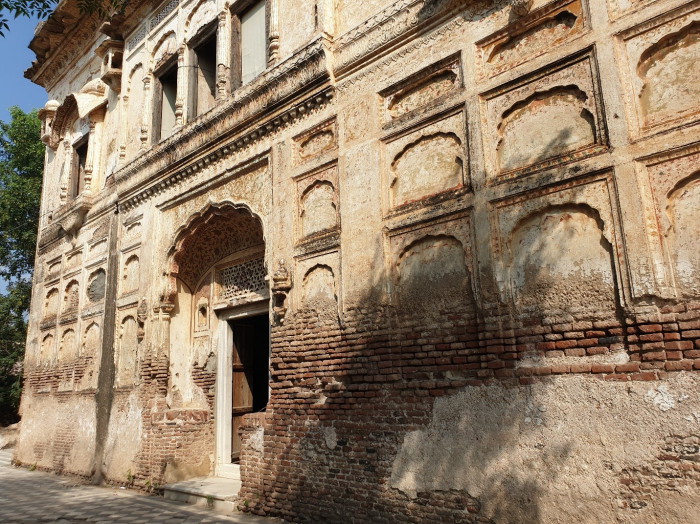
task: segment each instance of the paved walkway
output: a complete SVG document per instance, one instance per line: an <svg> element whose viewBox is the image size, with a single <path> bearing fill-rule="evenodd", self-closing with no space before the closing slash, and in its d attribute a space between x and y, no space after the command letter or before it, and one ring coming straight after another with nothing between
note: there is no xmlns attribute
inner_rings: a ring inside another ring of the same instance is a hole
<svg viewBox="0 0 700 524"><path fill-rule="evenodd" d="M200 508L166 500L155 496L148 496L135 491L117 488L82 485L72 479L37 471L10 466L11 450L0 450L0 524L26 524L49 523L65 524L104 523L145 523L202 524L207 523L278 524L282 521L241 514L225 516Z"/></svg>

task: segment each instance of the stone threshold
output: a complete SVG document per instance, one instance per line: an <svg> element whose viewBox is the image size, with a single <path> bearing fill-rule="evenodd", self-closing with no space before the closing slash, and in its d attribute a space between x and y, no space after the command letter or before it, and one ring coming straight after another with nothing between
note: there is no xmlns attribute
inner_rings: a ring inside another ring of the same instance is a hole
<svg viewBox="0 0 700 524"><path fill-rule="evenodd" d="M228 513L236 511L236 502L241 486L241 478L228 478L209 476L211 477L199 477L174 483L163 486L163 495L165 499L183 502L197 506L208 508L217 512Z"/></svg>

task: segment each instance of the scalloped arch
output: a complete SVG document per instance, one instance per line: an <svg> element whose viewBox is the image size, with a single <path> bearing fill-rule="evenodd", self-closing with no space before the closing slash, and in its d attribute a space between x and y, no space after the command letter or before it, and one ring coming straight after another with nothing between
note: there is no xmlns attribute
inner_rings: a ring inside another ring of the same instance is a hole
<svg viewBox="0 0 700 524"><path fill-rule="evenodd" d="M265 240L263 223L260 217L245 204L228 202L209 203L200 211L191 215L187 222L175 232L168 254L168 267L166 273L169 279L167 289L161 298L166 302L172 302L176 291L176 279L180 279L191 291L203 274L217 262L240 250L264 244Z"/></svg>
<svg viewBox="0 0 700 524"><path fill-rule="evenodd" d="M165 43L170 40L173 42L175 49L177 46L177 44L175 31L171 30L163 34L158 40L154 46L151 54L152 66L154 67L159 63L158 54Z"/></svg>
<svg viewBox="0 0 700 524"><path fill-rule="evenodd" d="M185 21L185 32L187 39L195 35L191 31L191 27L192 21L199 17L206 19L207 15L213 16L212 21L217 17L217 8L215 0L200 0L190 12ZM195 25L194 29L195 33L204 25L208 24L210 22L204 22L204 24ZM201 23L201 20L196 21ZM210 12L206 13L208 9Z"/></svg>

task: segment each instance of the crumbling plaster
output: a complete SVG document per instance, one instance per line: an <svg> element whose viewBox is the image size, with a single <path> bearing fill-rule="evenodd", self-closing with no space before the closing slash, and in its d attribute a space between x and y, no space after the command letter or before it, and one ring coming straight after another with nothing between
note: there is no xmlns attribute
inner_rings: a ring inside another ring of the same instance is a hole
<svg viewBox="0 0 700 524"><path fill-rule="evenodd" d="M243 491L255 510L295 520L320 518L314 507L324 507L341 521L398 520L421 523L440 510L444 519L489 522L689 522L698 501L697 465L689 468L698 434L698 271L698 96L688 82L697 52L698 0L485 2L409 0L373 2L269 0L269 63L263 74L237 89L230 85L230 41L237 2L185 0L168 4L131 6L117 26L125 30L120 92L112 83L85 115L70 117L76 97L91 90L102 73L95 49L108 38L87 15L55 35L41 29L33 46L41 52L28 76L47 87L49 101L43 113L47 151L41 223L28 338L22 431L15 459L24 464L146 486L214 472L221 462L218 410L227 320L241 310L262 311L270 300L272 396L266 413L244 420ZM209 112L192 118L189 108L190 39L211 23L219 29L216 102ZM178 62L177 124L171 135L154 144L152 113L158 66ZM263 288L222 300L220 270L253 260L267 276ZM80 196L69 196L76 140L89 135L93 185ZM340 508L327 486L347 491L348 512ZM104 298L95 292L94 278L105 272Z"/></svg>
<svg viewBox="0 0 700 524"><path fill-rule="evenodd" d="M463 489L481 502L484 515L497 522L563 522L569 519L587 523L616 522L676 523L694 521L691 499L697 504L698 495L691 486L659 484L650 488L655 497L628 518L621 514L620 509L634 503L634 494L630 494L621 481L627 471L653 464L662 453L664 440L670 437L679 442L698 433L698 402L693 393L700 386L696 375L683 374L659 386L646 383L617 384L577 377L571 377L518 389L504 389L500 387L470 388L461 393L435 401L428 427L407 433L393 464L390 485L414 499L420 491ZM682 508L673 506L679 497L683 501ZM629 421L629 413L635 413L633 425Z"/></svg>

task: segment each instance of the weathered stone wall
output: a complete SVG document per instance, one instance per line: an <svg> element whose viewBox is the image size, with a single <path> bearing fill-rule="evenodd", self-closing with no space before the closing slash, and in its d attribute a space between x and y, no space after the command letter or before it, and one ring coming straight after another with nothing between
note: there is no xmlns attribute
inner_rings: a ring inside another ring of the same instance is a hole
<svg viewBox="0 0 700 524"><path fill-rule="evenodd" d="M183 80L190 65L189 37L215 21L226 36L233 16L221 2L187 2L135 7L125 17L121 89L93 82L100 62L83 48L66 78L51 72L62 56L46 57L32 73L60 103L46 108L47 180L30 325L22 430L16 459L26 464L148 486L216 472L222 460L220 406L227 401L221 372L230 362L227 322L230 312L269 310L271 327L270 400L265 413L246 415L241 426L241 509L297 521L382 522L691 522L700 499L698 371L700 367L700 225L697 67L700 3L676 0L487 2L437 1L363 2L278 0L276 32L270 22L270 65L258 78L236 90L225 84L231 56L218 52L220 90L213 110L191 119L186 81L179 85L178 129L155 145L152 141L153 68L175 58ZM94 156L85 194L71 198L66 188L73 143L87 132Z"/></svg>

